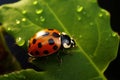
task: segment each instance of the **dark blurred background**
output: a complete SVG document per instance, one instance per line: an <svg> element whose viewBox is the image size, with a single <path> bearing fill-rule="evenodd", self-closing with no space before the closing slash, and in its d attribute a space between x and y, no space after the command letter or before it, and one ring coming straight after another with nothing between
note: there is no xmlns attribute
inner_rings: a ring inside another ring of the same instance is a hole
<svg viewBox="0 0 120 80"><path fill-rule="evenodd" d="M110 20L112 29L120 35L120 0L98 0L98 2L99 6L109 11L111 15ZM104 73L108 80L120 80L120 46L119 48L118 55L116 59L115 60L111 62L109 66L105 72L106 73ZM0 0L0 5L8 3L12 3L17 1L19 0ZM25 61L27 61L27 59L21 61L21 59L18 60L20 61L22 66L24 67L22 68L25 68L29 66L29 64L25 65ZM9 46L11 46L11 43L8 42L11 42L10 39L11 40L13 40L8 36L6 36L6 40L7 39ZM12 48L10 47L14 53L15 48L17 50L19 50L19 47L15 46L12 46ZM21 53L22 53L22 50L18 51ZM14 44L14 41L12 41L13 42ZM16 57L18 57L17 55ZM9 37L9 40L8 39ZM24 50L23 51L24 53Z"/></svg>

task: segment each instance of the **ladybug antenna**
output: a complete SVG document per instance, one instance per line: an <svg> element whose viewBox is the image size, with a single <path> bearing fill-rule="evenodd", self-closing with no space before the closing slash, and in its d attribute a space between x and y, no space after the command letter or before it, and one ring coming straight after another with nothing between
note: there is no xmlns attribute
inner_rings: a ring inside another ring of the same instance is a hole
<svg viewBox="0 0 120 80"><path fill-rule="evenodd" d="M72 37L71 40L71 47L75 47L75 41Z"/></svg>

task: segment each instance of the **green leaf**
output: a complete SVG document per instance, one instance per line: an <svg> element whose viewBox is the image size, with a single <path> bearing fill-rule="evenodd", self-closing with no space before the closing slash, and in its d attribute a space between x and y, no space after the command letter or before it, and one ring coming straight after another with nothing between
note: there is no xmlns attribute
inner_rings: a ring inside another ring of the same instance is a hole
<svg viewBox="0 0 120 80"><path fill-rule="evenodd" d="M46 71L42 71L46 74L41 74L34 76L29 76L32 80L36 77L43 78L41 79L48 80L100 80L106 80L105 76L103 74L105 70L111 61L115 58L117 54L118 44L119 42L117 33L113 32L110 27L109 13L103 9L100 8L97 3L96 0L84 0L86 1L80 0L22 0L18 2L13 4L5 5L1 6L0 9L0 21L2 24L2 28L4 28L6 32L10 34L15 38L16 42L19 46L23 46L26 50L27 48L27 41L38 31L44 28L50 28L57 29L62 32L66 32L66 33L74 38L76 42L77 47L68 51L67 53L71 53L73 55L66 55L62 57L63 60L61 65L58 65L58 63L55 56L49 56L47 60L43 61L41 61L37 60L33 63L41 69L43 69ZM32 72L33 74L37 72ZM27 74L31 74L30 72Z"/></svg>
<svg viewBox="0 0 120 80"><path fill-rule="evenodd" d="M2 76L0 76L0 80L44 80L43 79L45 73L43 72L37 72L33 70L29 69L25 69L27 70L24 70L13 72L9 74L5 74ZM34 73L34 74L33 75L33 73ZM10 79L8 79L8 78L9 78Z"/></svg>

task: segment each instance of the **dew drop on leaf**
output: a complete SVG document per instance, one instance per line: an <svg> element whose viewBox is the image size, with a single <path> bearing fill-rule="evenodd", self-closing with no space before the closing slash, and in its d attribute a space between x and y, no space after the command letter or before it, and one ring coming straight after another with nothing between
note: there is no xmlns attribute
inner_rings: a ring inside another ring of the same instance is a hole
<svg viewBox="0 0 120 80"><path fill-rule="evenodd" d="M36 0L33 2L33 5L37 5L38 3L38 1Z"/></svg>
<svg viewBox="0 0 120 80"><path fill-rule="evenodd" d="M113 37L116 37L117 35L116 31L115 33L114 31L112 34Z"/></svg>
<svg viewBox="0 0 120 80"><path fill-rule="evenodd" d="M101 13L99 13L98 16L101 17L104 15Z"/></svg>
<svg viewBox="0 0 120 80"><path fill-rule="evenodd" d="M22 18L23 23L25 20L26 22L26 18Z"/></svg>
<svg viewBox="0 0 120 80"><path fill-rule="evenodd" d="M25 40L20 37L17 37L16 40L16 44L19 46L23 46L25 44Z"/></svg>
<svg viewBox="0 0 120 80"><path fill-rule="evenodd" d="M16 24L20 24L20 20L16 20Z"/></svg>
<svg viewBox="0 0 120 80"><path fill-rule="evenodd" d="M79 38L82 38L82 35L79 35Z"/></svg>
<svg viewBox="0 0 120 80"><path fill-rule="evenodd" d="M83 8L83 6L78 5L77 8L77 12L82 12Z"/></svg>
<svg viewBox="0 0 120 80"><path fill-rule="evenodd" d="M26 14L27 12L28 11L24 10L23 9L22 14Z"/></svg>
<svg viewBox="0 0 120 80"><path fill-rule="evenodd" d="M7 27L7 30L10 31L11 31L11 27Z"/></svg>
<svg viewBox="0 0 120 80"><path fill-rule="evenodd" d="M79 15L77 19L78 19L79 22L81 19L82 19Z"/></svg>
<svg viewBox="0 0 120 80"><path fill-rule="evenodd" d="M46 21L45 20L45 19L42 15L40 18L41 23L42 22Z"/></svg>
<svg viewBox="0 0 120 80"><path fill-rule="evenodd" d="M43 11L43 9L36 9L36 14L41 14Z"/></svg>

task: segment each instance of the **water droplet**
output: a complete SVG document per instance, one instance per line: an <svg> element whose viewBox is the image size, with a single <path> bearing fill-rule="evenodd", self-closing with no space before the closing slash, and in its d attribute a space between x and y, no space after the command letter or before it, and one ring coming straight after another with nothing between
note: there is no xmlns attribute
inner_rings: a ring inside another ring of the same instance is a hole
<svg viewBox="0 0 120 80"><path fill-rule="evenodd" d="M26 22L26 18L22 18L23 23L25 20Z"/></svg>
<svg viewBox="0 0 120 80"><path fill-rule="evenodd" d="M36 14L41 14L43 11L43 9L37 9L36 12Z"/></svg>
<svg viewBox="0 0 120 80"><path fill-rule="evenodd" d="M16 38L16 42L18 46L23 46L25 43L25 39L24 41L21 37L17 37L19 38Z"/></svg>
<svg viewBox="0 0 120 80"><path fill-rule="evenodd" d="M27 12L28 11L24 10L23 9L22 14L26 14Z"/></svg>
<svg viewBox="0 0 120 80"><path fill-rule="evenodd" d="M79 38L82 38L82 35L79 35Z"/></svg>
<svg viewBox="0 0 120 80"><path fill-rule="evenodd" d="M78 21L80 21L82 19L79 15L78 17Z"/></svg>
<svg viewBox="0 0 120 80"><path fill-rule="evenodd" d="M16 20L16 24L20 24L20 20Z"/></svg>
<svg viewBox="0 0 120 80"><path fill-rule="evenodd" d="M112 34L113 37L116 37L117 35L116 31L115 33L114 31Z"/></svg>
<svg viewBox="0 0 120 80"><path fill-rule="evenodd" d="M10 31L12 30L11 27L8 27L7 30Z"/></svg>
<svg viewBox="0 0 120 80"><path fill-rule="evenodd" d="M81 12L83 10L83 6L78 5L77 8L77 12Z"/></svg>
<svg viewBox="0 0 120 80"><path fill-rule="evenodd" d="M88 23L92 26L94 23L92 22Z"/></svg>
<svg viewBox="0 0 120 80"><path fill-rule="evenodd" d="M38 3L38 1L36 0L33 2L33 5L37 5Z"/></svg>
<svg viewBox="0 0 120 80"><path fill-rule="evenodd" d="M45 20L45 19L42 15L40 18L41 23L42 22L46 21Z"/></svg>
<svg viewBox="0 0 120 80"><path fill-rule="evenodd" d="M101 17L104 15L101 13L99 13L98 16Z"/></svg>

